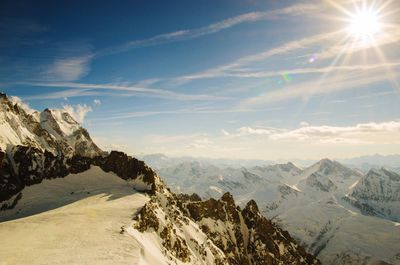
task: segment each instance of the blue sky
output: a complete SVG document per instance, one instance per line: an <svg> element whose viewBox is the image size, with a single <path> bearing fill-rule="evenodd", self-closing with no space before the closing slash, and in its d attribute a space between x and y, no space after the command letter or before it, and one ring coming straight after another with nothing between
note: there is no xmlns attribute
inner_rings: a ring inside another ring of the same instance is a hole
<svg viewBox="0 0 400 265"><path fill-rule="evenodd" d="M159 152L176 156L186 155L212 157L270 159L310 158L315 159L323 157L340 158L371 154L395 154L400 150L400 81L398 73L400 66L400 15L397 11L400 5L397 1L362 1L352 0L330 1L272 1L243 0L197 1L41 1L1 1L0 9L0 89L11 95L18 96L34 109L65 108L86 126L103 149L121 149L132 154L155 153ZM359 20L360 14L372 14L378 29L371 33L371 25L356 24L357 30L348 30Z"/></svg>

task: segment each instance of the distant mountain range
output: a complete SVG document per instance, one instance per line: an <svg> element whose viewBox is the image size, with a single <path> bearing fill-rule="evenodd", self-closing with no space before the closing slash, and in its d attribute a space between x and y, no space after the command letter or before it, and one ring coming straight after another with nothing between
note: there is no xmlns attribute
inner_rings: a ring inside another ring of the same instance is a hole
<svg viewBox="0 0 400 265"><path fill-rule="evenodd" d="M148 155L138 156L154 168L162 168L167 166L176 165L185 162L198 161L205 162L222 167L242 167L263 166L268 165L281 164L289 162L288 160L263 160L241 159L227 159L221 158L217 159L211 158L181 157L172 157L161 154L150 154ZM373 155L363 156L345 159L333 159L349 167L356 168L365 171L365 172L372 168L389 167L397 171L400 171L400 155L382 155L377 154ZM301 167L307 167L319 161L316 160L292 159L289 161Z"/></svg>
<svg viewBox="0 0 400 265"><path fill-rule="evenodd" d="M400 197L400 175L394 171L387 168L371 169L366 173L360 170L348 167L338 162L327 159L323 159L306 168L300 168L291 162L283 164L244 167L220 166L201 160L197 161L192 159L179 164L158 168L157 172L175 192L196 193L205 199L212 198L218 198L228 191L242 207L250 199L254 199L257 203L261 212L292 234L307 250L315 255L325 264L400 264L400 252L396 242L400 242ZM164 157L164 162L169 158Z"/></svg>

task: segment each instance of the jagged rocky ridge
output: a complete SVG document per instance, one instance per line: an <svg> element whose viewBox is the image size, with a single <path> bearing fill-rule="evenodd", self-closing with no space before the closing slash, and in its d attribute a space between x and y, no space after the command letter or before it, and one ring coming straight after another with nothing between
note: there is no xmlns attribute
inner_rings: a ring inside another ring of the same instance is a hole
<svg viewBox="0 0 400 265"><path fill-rule="evenodd" d="M154 193L157 189L157 184L160 180L154 171L148 167L145 163L129 156L121 152L113 151L107 155L90 158L76 155L71 157L66 157L62 155L56 156L47 151L42 151L33 147L21 146L17 146L12 149L13 155L9 156L4 152L0 151L0 202L6 202L2 204L1 208L5 209L13 206L20 197L20 193L24 187L40 183L45 179L60 178L64 177L71 173L76 174L88 170L91 165L99 166L106 172L113 172L123 179L132 181L136 190L147 191Z"/></svg>
<svg viewBox="0 0 400 265"><path fill-rule="evenodd" d="M2 133L0 140L0 209L5 210L15 207L23 194L23 189L28 186L40 184L44 179L63 178L70 174L76 174L86 171L92 166L97 166L106 172L112 172L121 178L130 182L136 190L147 192L151 199L136 215L134 225L129 228L144 234L155 232L162 243L165 255L179 263L204 264L319 264L319 261L310 255L290 237L288 233L280 229L261 215L254 201L250 201L243 210L236 206L231 195L226 194L219 200L201 201L198 196L178 195L171 192L153 170L143 162L118 151L104 152L92 141L88 133L67 112L46 109L41 113L36 112L30 113L22 106L9 100L6 95L0 94L0 129Z"/></svg>
<svg viewBox="0 0 400 265"><path fill-rule="evenodd" d="M184 262L191 263L206 262L210 255L214 258L212 264L230 264L235 265L266 264L321 264L318 260L306 252L302 246L298 245L288 232L283 230L262 216L256 203L252 200L242 209L236 205L233 198L229 193L225 193L219 200L211 199L204 201L196 194L190 195L181 194L177 195L166 190L162 193L158 193L152 197L150 202L145 205L135 217L134 227L143 233L156 233L161 239L165 254L179 259ZM191 222L195 223L200 231L206 235L207 240L186 240L185 235Z"/></svg>

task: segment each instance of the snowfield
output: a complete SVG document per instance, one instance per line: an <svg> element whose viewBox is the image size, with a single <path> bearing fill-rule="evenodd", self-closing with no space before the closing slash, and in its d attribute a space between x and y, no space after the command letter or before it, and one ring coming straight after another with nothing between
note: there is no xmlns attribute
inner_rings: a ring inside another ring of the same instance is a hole
<svg viewBox="0 0 400 265"><path fill-rule="evenodd" d="M63 264L140 264L144 246L125 231L132 222L132 215L150 199L145 195L137 192L125 181L110 173L106 173L97 167L93 167L89 170L79 174L72 174L62 179L45 180L42 184L30 186L23 190L21 199L14 210L0 212L0 220L18 218L0 223L0 237L8 239L0 241L0 265L17 264L46 264L50 265ZM27 217L20 218L18 217L38 213Z"/></svg>

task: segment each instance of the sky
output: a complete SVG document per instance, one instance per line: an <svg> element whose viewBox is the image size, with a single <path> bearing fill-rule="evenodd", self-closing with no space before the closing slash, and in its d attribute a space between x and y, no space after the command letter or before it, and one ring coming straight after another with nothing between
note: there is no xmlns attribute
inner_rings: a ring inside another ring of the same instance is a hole
<svg viewBox="0 0 400 265"><path fill-rule="evenodd" d="M400 1L380 0L347 0L289 1L267 0L135 1L4 1L0 2L0 91L17 97L34 109L64 108L86 127L96 142L105 150L118 149L133 155L160 153L172 156L189 156L221 158L266 159L297 159L346 158L379 153L383 155L400 153Z"/></svg>

